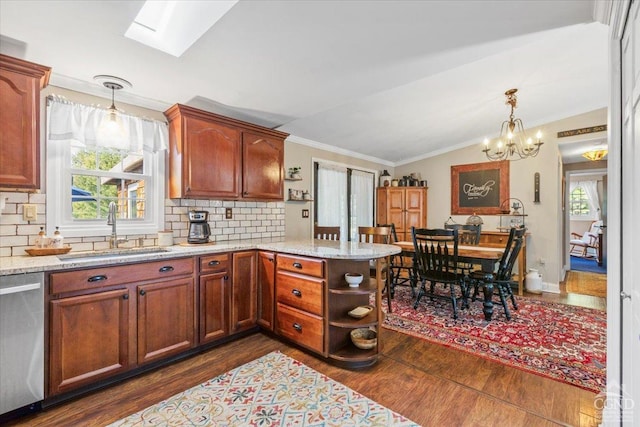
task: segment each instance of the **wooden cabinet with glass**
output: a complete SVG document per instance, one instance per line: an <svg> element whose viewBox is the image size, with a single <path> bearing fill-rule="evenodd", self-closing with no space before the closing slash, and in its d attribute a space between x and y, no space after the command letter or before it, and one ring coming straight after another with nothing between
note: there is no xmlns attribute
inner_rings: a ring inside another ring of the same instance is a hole
<svg viewBox="0 0 640 427"><path fill-rule="evenodd" d="M377 187L377 217L376 222L379 224L394 224L399 241L411 241L411 227L422 228L426 227L427 221L427 187Z"/></svg>
<svg viewBox="0 0 640 427"><path fill-rule="evenodd" d="M48 84L51 68L0 54L0 129L0 188L24 190L36 190L40 188L40 91Z"/></svg>
<svg viewBox="0 0 640 427"><path fill-rule="evenodd" d="M177 104L164 112L169 121L170 150L169 155L169 198L179 198L238 200L283 200L284 160L284 140L288 134L182 105Z"/></svg>

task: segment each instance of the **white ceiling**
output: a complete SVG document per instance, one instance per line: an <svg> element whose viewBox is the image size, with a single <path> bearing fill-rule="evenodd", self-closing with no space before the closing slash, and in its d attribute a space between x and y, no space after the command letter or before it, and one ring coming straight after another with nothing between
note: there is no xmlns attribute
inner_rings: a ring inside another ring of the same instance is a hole
<svg viewBox="0 0 640 427"><path fill-rule="evenodd" d="M144 2L136 1L27 1L1 0L0 5L0 51L53 67L51 84L109 97L110 92L93 81L94 74L110 74L129 80L134 86L118 93L116 99L161 111L175 103L182 103L289 132L301 141L326 144L393 165L478 143L485 137L497 137L500 123L508 117L503 91L513 87L520 89L517 114L528 128L607 106L608 27L593 21L593 0L473 1L387 1L379 0L335 1L241 1L179 58L127 39L124 34Z"/></svg>

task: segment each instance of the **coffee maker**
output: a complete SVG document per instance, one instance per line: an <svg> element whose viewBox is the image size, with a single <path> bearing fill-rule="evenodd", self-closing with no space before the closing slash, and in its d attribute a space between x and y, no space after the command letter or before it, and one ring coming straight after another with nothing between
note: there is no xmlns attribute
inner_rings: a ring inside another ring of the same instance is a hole
<svg viewBox="0 0 640 427"><path fill-rule="evenodd" d="M197 211L193 210L188 212L189 220L189 230L187 242L190 243L205 243L209 242L210 233L210 227L208 223L208 211Z"/></svg>

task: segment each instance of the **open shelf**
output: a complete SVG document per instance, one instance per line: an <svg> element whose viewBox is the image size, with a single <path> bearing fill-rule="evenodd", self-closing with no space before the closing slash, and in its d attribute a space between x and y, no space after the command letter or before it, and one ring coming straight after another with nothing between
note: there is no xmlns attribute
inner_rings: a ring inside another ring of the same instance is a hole
<svg viewBox="0 0 640 427"><path fill-rule="evenodd" d="M335 361L337 365L352 368L364 368L373 365L377 361L378 355L378 351L377 346L369 350L358 349L353 343L349 342L349 343L339 348L335 351L329 353L329 358Z"/></svg>
<svg viewBox="0 0 640 427"><path fill-rule="evenodd" d="M369 294L373 293L377 291L377 284L373 281L366 280L361 283L358 287L349 287L346 281L342 287L329 288L329 292L333 294L354 295L358 295Z"/></svg>
<svg viewBox="0 0 640 427"><path fill-rule="evenodd" d="M378 315L376 307L366 316L360 319L354 318L345 313L345 316L336 316L329 321L329 325L332 326L348 329L364 328L372 326L376 326L378 323Z"/></svg>

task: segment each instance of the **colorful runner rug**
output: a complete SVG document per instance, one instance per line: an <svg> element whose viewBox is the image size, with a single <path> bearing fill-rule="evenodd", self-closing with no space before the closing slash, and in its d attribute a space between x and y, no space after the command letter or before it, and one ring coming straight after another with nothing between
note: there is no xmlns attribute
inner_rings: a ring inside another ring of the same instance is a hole
<svg viewBox="0 0 640 427"><path fill-rule="evenodd" d="M605 389L606 369L606 315L604 311L542 301L524 297L517 297L519 310L511 310L512 320L507 322L501 304L495 304L492 322L484 321L481 301L470 302L470 308L458 311L458 320L452 319L452 303L447 300L423 298L415 311L409 288L397 287L393 301L393 314L387 314L383 327L471 353L514 367L598 393ZM386 303L382 307L386 312Z"/></svg>
<svg viewBox="0 0 640 427"><path fill-rule="evenodd" d="M112 424L110 426L314 426L418 426L415 423L297 361L279 352L273 352L239 367Z"/></svg>

